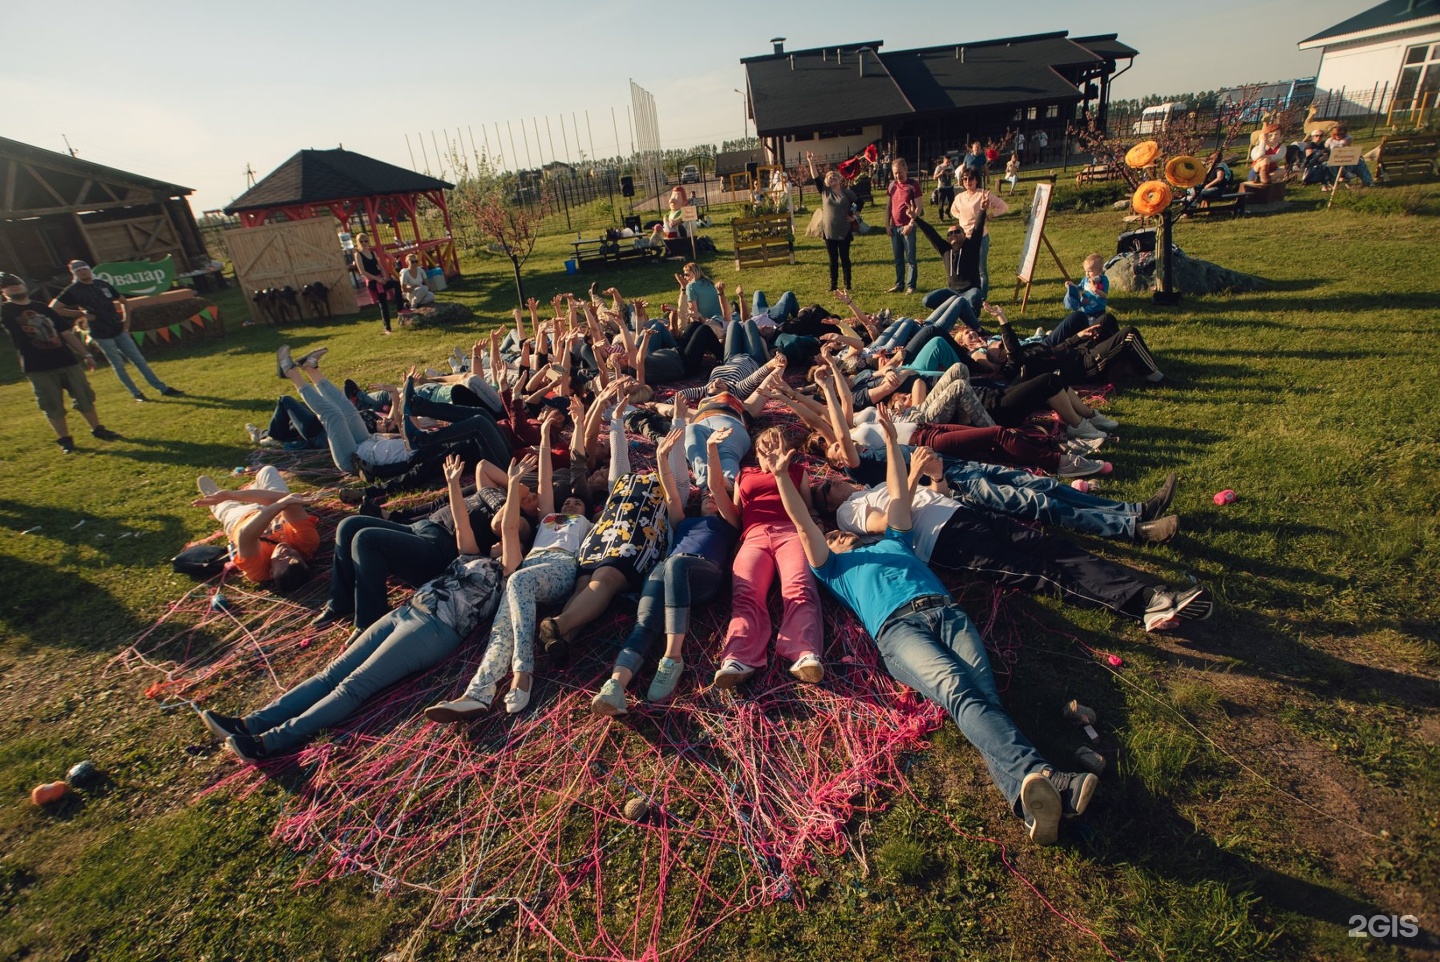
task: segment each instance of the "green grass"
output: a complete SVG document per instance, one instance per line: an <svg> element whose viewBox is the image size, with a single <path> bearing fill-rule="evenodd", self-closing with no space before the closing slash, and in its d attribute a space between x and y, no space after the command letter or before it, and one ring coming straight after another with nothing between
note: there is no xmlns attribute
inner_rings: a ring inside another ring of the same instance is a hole
<svg viewBox="0 0 1440 962"><path fill-rule="evenodd" d="M1056 905L1130 960L1397 958L1406 948L1344 937L1351 914L1416 914L1434 931L1440 815L1435 578L1440 437L1435 427L1436 188L1342 193L1330 211L1314 187L1293 192L1289 209L1273 216L1182 223L1175 239L1189 253L1271 281L1260 293L1187 298L1177 309L1155 308L1144 295L1116 294L1113 309L1143 330L1168 375L1159 387L1126 386L1107 408L1125 425L1106 494L1142 498L1171 468L1181 471L1182 537L1162 548L1095 547L1175 582L1190 575L1215 589L1220 610L1183 639L1151 637L1106 615L1020 598L1011 601L1024 642L1006 697L1014 716L1050 758L1067 759L1083 737L1058 716L1071 696L1098 708L1107 745L1120 749L1093 811L1056 850L1033 850L999 804L974 753L950 726L913 765L914 797L883 799L885 811L853 826L856 848L797 881L807 910L782 903L724 927L701 958L1104 958L1096 943L1060 922L1002 863L990 837L1007 842L1014 865ZM108 659L191 587L165 564L176 548L213 530L209 516L188 506L197 472L226 473L249 458L241 425L266 418L283 385L272 373L275 346L330 346L329 368L366 382L437 360L507 317L515 296L505 261L467 259L465 280L442 296L471 305L480 321L467 331L406 330L382 339L374 312L278 330L240 327L246 303L236 290L219 298L229 335L155 355L155 368L192 398L135 406L107 371L93 377L104 422L130 439L103 445L80 434L81 454L61 458L8 354L0 359L0 399L8 411L0 473L0 788L0 957L36 959L373 959L399 949L426 960L543 953L543 942L516 938L504 919L456 934L426 927L430 904L417 894L373 894L367 879L293 889L304 858L267 839L287 796L275 785L248 797L196 794L229 768L217 757L183 751L201 738L189 716L163 713L141 695L146 681L109 667ZM1047 233L1073 273L1086 252L1111 250L1122 224L1096 191L1062 190ZM746 289L795 290L803 303L827 300L823 247L802 238L794 265L745 272ZM855 243L857 300L868 309L913 303L877 293L893 283L887 239L871 234ZM24 794L83 756L95 759L108 780L50 813L32 808ZM542 239L525 271L528 292L540 298L581 286L560 267L571 247L560 234ZM1013 216L993 223L995 299L1006 300L1022 229ZM673 263L601 277L655 304L671 297ZM1060 286L1053 264L1041 261L1025 325L1056 320ZM1118 675L1085 654L1069 637L1126 659ZM936 259L922 253L922 288L940 282ZM733 287L737 274L722 255L706 266ZM1209 495L1228 486L1240 499L1220 509Z"/></svg>

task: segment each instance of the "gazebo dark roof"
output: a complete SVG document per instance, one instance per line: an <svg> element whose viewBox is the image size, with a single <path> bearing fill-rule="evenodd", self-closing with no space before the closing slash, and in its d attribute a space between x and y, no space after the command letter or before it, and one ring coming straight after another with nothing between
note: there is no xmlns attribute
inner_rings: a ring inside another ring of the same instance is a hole
<svg viewBox="0 0 1440 962"><path fill-rule="evenodd" d="M1424 20L1440 16L1440 0L1387 0L1382 3L1301 41L1299 45L1302 49L1308 44L1313 44L1319 41L1393 27L1398 27L1411 21Z"/></svg>
<svg viewBox="0 0 1440 962"><path fill-rule="evenodd" d="M328 201L394 194L404 194L453 188L450 183L341 148L326 150L302 149L224 209L227 214L280 207L324 203Z"/></svg>

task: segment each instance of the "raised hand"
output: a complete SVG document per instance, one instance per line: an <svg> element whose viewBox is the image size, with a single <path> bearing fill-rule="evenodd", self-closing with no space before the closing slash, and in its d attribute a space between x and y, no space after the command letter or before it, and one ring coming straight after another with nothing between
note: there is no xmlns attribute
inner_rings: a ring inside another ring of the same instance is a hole
<svg viewBox="0 0 1440 962"><path fill-rule="evenodd" d="M898 433L891 415L888 409L882 407L877 410L877 421L889 442L898 442Z"/></svg>
<svg viewBox="0 0 1440 962"><path fill-rule="evenodd" d="M458 454L452 454L447 456L443 464L443 472L446 483L459 483L465 472L464 460Z"/></svg>
<svg viewBox="0 0 1440 962"><path fill-rule="evenodd" d="M720 427L710 433L706 440L707 448L719 448L720 444L731 435L732 429L728 427Z"/></svg>
<svg viewBox="0 0 1440 962"><path fill-rule="evenodd" d="M684 429L676 428L668 432L660 441L656 448L656 457L658 462L664 462L675 446L684 439Z"/></svg>
<svg viewBox="0 0 1440 962"><path fill-rule="evenodd" d="M537 470L539 462L537 454L528 454L521 458L513 459L507 471L507 477L512 484L520 481L524 476Z"/></svg>
<svg viewBox="0 0 1440 962"><path fill-rule="evenodd" d="M529 310L534 311L538 310L539 304L540 303L535 297L529 297L526 302L526 306Z"/></svg>

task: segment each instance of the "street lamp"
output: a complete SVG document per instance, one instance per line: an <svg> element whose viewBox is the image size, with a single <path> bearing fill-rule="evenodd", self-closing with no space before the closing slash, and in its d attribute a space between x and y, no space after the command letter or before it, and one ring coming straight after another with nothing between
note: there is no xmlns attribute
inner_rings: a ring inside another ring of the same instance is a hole
<svg viewBox="0 0 1440 962"><path fill-rule="evenodd" d="M742 100L742 145L744 140L748 138L748 106L745 100L745 94L738 89L732 87L732 91L741 96Z"/></svg>

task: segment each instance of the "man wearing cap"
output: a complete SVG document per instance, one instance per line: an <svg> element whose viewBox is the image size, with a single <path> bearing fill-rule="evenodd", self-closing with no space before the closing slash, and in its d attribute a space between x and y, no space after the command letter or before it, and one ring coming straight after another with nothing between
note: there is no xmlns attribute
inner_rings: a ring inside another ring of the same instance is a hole
<svg viewBox="0 0 1440 962"><path fill-rule="evenodd" d="M183 392L165 385L152 371L129 332L130 326L128 310L123 297L106 281L95 278L91 268L86 262L76 259L68 264L74 281L50 302L50 308L60 315L75 319L87 318L91 337L100 346L121 384L139 403L149 400L136 386L126 371L127 358L151 386L165 397L182 396Z"/></svg>
<svg viewBox="0 0 1440 962"><path fill-rule="evenodd" d="M73 453L76 446L68 430L63 394L69 393L75 408L91 427L93 436L101 440L114 440L121 437L102 426L94 407L94 396L81 362L92 371L95 365L73 330L73 320L61 316L42 304L30 300L26 283L16 275L0 272L0 292L4 295L0 308L0 321L17 349L22 372L30 382L40 408L57 436L57 443L65 453Z"/></svg>

